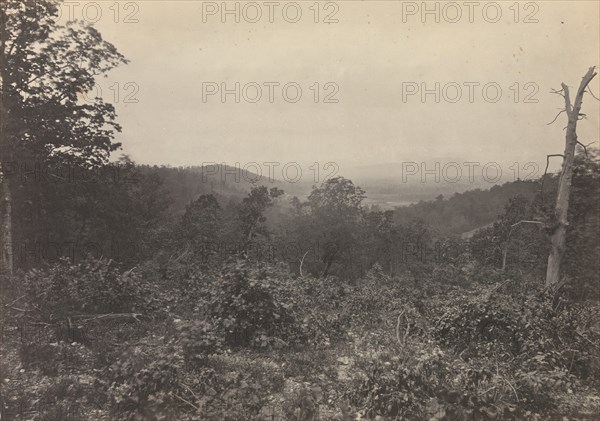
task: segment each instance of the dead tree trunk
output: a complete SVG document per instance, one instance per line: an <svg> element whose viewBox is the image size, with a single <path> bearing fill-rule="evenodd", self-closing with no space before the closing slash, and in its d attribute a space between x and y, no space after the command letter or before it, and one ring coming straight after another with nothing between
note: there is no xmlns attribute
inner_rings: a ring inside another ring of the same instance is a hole
<svg viewBox="0 0 600 421"><path fill-rule="evenodd" d="M548 258L546 278L546 286L555 285L560 279L560 272L561 262L565 251L566 231L568 224L568 215L569 199L576 145L579 143L577 137L576 129L578 120L585 115L580 113L583 101L583 97L588 85L596 75L595 68L591 67L583 78L577 91L574 103L571 105L568 87L562 82L562 91L555 91L564 97L565 103L565 111L568 117L568 124L566 128L565 150L564 152L562 168L559 179L556 201L554 212L554 226L551 235L551 250Z"/></svg>

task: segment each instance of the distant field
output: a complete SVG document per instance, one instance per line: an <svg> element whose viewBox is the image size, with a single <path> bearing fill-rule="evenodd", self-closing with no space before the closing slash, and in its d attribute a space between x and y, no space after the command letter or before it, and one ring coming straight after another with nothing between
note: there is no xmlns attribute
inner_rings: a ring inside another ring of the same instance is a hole
<svg viewBox="0 0 600 421"><path fill-rule="evenodd" d="M364 200L364 204L368 206L373 205L379 206L383 210L392 210L397 207L407 206L412 204L417 203L417 201L413 201L399 200L399 195L376 195L372 197L370 196Z"/></svg>

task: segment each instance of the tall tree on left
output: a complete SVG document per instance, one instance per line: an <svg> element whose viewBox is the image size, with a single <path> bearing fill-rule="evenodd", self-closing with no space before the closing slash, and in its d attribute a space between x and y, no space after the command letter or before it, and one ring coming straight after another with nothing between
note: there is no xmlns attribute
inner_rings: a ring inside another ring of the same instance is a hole
<svg viewBox="0 0 600 421"><path fill-rule="evenodd" d="M18 171L26 159L30 169L34 162L49 162L83 166L89 169L106 163L111 152L119 148L120 144L114 142L114 134L122 129L117 123L114 107L98 98L91 99L83 95L93 89L96 77L105 74L113 68L128 62L113 45L103 40L101 34L91 26L80 22L60 23L60 2L55 0L1 0L0 8L0 163L1 195L0 199L1 229L0 244L2 268L10 274L13 270L13 247L12 236L14 229L13 213L15 206L14 187L19 182Z"/></svg>

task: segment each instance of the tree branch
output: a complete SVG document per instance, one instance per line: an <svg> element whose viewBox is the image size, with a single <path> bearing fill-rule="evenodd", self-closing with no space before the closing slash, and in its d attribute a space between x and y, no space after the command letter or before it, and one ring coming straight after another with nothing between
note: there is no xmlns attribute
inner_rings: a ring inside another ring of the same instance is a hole
<svg viewBox="0 0 600 421"><path fill-rule="evenodd" d="M579 117L585 91L586 91L588 86L592 79L596 76L595 67L590 67L587 72L585 76L584 76L576 94L575 102L570 110L567 106L568 115L572 118L577 118ZM566 102L568 99L568 88L566 94ZM563 87L566 87L563 82Z"/></svg>
<svg viewBox="0 0 600 421"><path fill-rule="evenodd" d="M505 377L501 376L500 376L510 387L513 391L517 400L517 402L519 402L519 398L516 389L514 387Z"/></svg>
<svg viewBox="0 0 600 421"><path fill-rule="evenodd" d="M566 112L566 109L562 109L555 117L551 122L547 123L547 125L550 125L554 123L563 112Z"/></svg>
<svg viewBox="0 0 600 421"><path fill-rule="evenodd" d="M589 146L593 144L594 142L589 143L588 145L584 145L584 144L577 140L576 142L584 149L584 152L587 158L588 156L587 146Z"/></svg>
<svg viewBox="0 0 600 421"><path fill-rule="evenodd" d="M566 111L569 117L570 117L572 113L573 107L570 100L570 95L568 87L566 84L562 83L561 86L562 86L562 90L564 93L563 98L564 96Z"/></svg>
<svg viewBox="0 0 600 421"><path fill-rule="evenodd" d="M76 315L68 317L68 319L82 319L83 323L87 323L91 321L103 319L111 319L128 318L132 318L138 322L141 321L137 318L143 314L137 313L108 313L110 314L90 315ZM52 322L60 321L60 319L56 319Z"/></svg>
<svg viewBox="0 0 600 421"><path fill-rule="evenodd" d="M199 407L195 405L183 398L172 392L171 391L172 396L173 396L177 398L183 402L189 405L196 410L198 411L202 410Z"/></svg>
<svg viewBox="0 0 600 421"><path fill-rule="evenodd" d="M402 345L403 345L403 343L400 338L400 326L401 318L404 314L404 310L403 310L398 317L397 321L396 330L396 338L399 344Z"/></svg>
<svg viewBox="0 0 600 421"><path fill-rule="evenodd" d="M519 225L523 223L538 224L542 224L543 226L543 222L539 221L526 220L522 220L512 225L511 226L511 231L512 233L512 229Z"/></svg>
<svg viewBox="0 0 600 421"><path fill-rule="evenodd" d="M591 92L591 88L588 87L587 90L593 98L599 101L600 101L600 99L594 95L592 91Z"/></svg>
<svg viewBox="0 0 600 421"><path fill-rule="evenodd" d="M306 256L309 252L311 250L308 250L301 259L299 268L300 276L303 277L302 269L304 261Z"/></svg>
<svg viewBox="0 0 600 421"><path fill-rule="evenodd" d="M550 92L550 93L559 95L563 97L564 98L565 96L563 92L563 90L558 90L552 89Z"/></svg>

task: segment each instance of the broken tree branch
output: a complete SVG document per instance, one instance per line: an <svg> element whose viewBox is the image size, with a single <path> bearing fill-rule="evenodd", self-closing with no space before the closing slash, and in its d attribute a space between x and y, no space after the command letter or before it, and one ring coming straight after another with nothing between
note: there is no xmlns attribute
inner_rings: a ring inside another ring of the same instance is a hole
<svg viewBox="0 0 600 421"><path fill-rule="evenodd" d="M89 323L87 322L103 319L113 319L132 318L138 322L141 322L138 317L143 316L143 314L137 313L108 313L110 314L90 315L76 315L67 317L68 320L75 319L81 320L84 323ZM56 322L62 319L55 319L51 322Z"/></svg>
<svg viewBox="0 0 600 421"><path fill-rule="evenodd" d="M569 117L572 115L573 111L573 105L571 104L570 97L570 93L567 85L563 83L560 85L562 86L562 90L564 93L563 98L564 96L565 102L566 111Z"/></svg>
<svg viewBox="0 0 600 421"><path fill-rule="evenodd" d="M404 310L403 310L398 317L397 321L396 330L396 338L399 344L402 345L403 345L403 343L400 338L400 324L401 318L404 314Z"/></svg>
<svg viewBox="0 0 600 421"><path fill-rule="evenodd" d="M516 389L514 387L505 377L501 376L500 376L510 387L513 391L515 395L517 402L519 402L519 398Z"/></svg>
<svg viewBox="0 0 600 421"><path fill-rule="evenodd" d="M512 229L519 225L524 223L535 224L542 224L543 226L543 222L539 221L526 220L522 220L512 225L511 226L511 231L512 233Z"/></svg>
<svg viewBox="0 0 600 421"><path fill-rule="evenodd" d="M301 278L302 276L303 278L303 274L302 269L304 261L306 256L309 252L309 249L303 256L300 262L299 270Z"/></svg>
<svg viewBox="0 0 600 421"><path fill-rule="evenodd" d="M410 321L408 317L405 313L405 310L403 310L398 317L397 321L396 330L396 338L399 344L403 346L406 342L407 339L410 332ZM402 316L404 316L404 317L406 321L406 328L402 339L400 339L400 332Z"/></svg>
<svg viewBox="0 0 600 421"><path fill-rule="evenodd" d="M202 410L197 406L193 404L185 399L172 392L171 391L171 395L177 398L183 402L189 405L197 411L198 411Z"/></svg>
<svg viewBox="0 0 600 421"><path fill-rule="evenodd" d="M544 173L541 179L540 193L542 205L544 204L544 200L543 189L546 176L549 165L549 161L550 157L555 157L559 156L563 158L564 161L564 155L560 154L550 154L548 155L547 156L547 161Z"/></svg>

